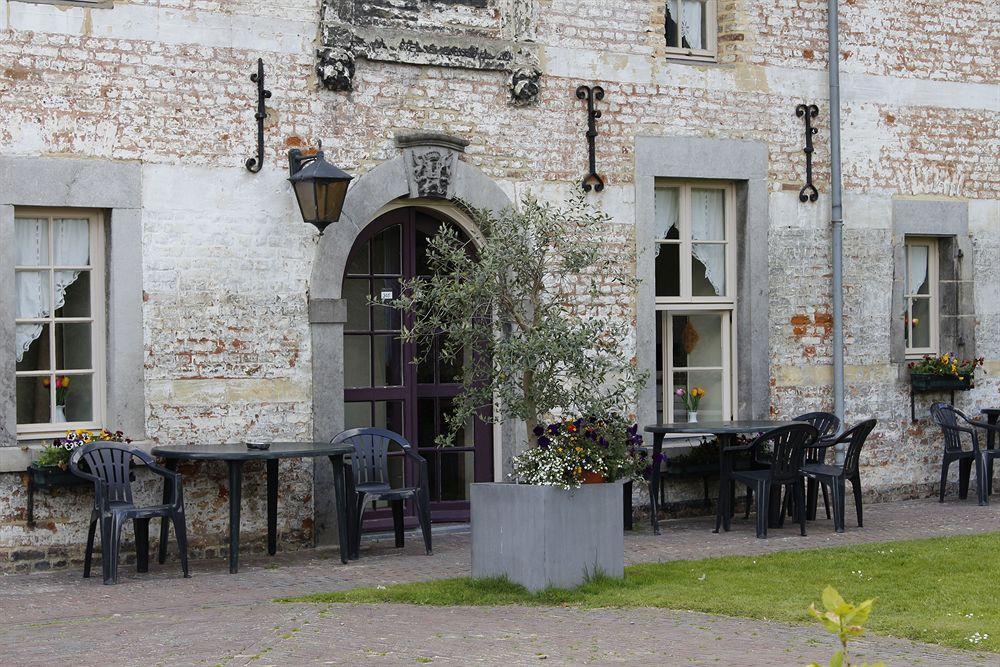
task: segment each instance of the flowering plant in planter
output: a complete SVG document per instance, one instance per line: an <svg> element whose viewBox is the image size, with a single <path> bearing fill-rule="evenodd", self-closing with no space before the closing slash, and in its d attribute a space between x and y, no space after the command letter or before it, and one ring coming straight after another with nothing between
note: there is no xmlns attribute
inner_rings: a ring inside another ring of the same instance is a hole
<svg viewBox="0 0 1000 667"><path fill-rule="evenodd" d="M617 416L601 419L592 416L586 419L580 418L536 425L533 430L536 446L513 458L514 475L524 483L561 486L566 489L578 488L590 478L594 481L615 480L640 480L648 463L646 451L638 448L642 443L642 436L637 433L638 427Z"/></svg>
<svg viewBox="0 0 1000 667"><path fill-rule="evenodd" d="M962 381L973 379L977 367L983 365L984 361L983 357L971 359L959 359L956 355L948 353L938 356L925 355L921 360L907 364L912 374L922 374L955 377Z"/></svg>
<svg viewBox="0 0 1000 667"><path fill-rule="evenodd" d="M71 380L69 376L56 376L55 383L56 404L65 406ZM46 388L50 387L51 381L49 377L42 378L42 385Z"/></svg>
<svg viewBox="0 0 1000 667"><path fill-rule="evenodd" d="M68 430L65 437L57 440L43 448L38 458L34 463L37 466L57 466L63 470L67 469L72 453L79 447L97 441L120 442L131 443L131 439L125 437L122 431L111 432L105 428L99 431L81 430Z"/></svg>

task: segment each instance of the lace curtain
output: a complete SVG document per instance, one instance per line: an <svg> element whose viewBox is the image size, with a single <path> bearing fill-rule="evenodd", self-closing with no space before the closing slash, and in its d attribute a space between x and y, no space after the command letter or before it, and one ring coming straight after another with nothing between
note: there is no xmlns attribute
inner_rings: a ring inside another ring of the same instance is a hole
<svg viewBox="0 0 1000 667"><path fill-rule="evenodd" d="M656 220L655 239L668 239L672 228L679 230L679 190L675 188L657 188L655 192L655 208L654 213ZM657 257L660 251L660 247L658 243L655 252Z"/></svg>
<svg viewBox="0 0 1000 667"><path fill-rule="evenodd" d="M698 244L698 240L725 240L725 213L724 208L725 194L723 190L707 190L691 189L692 254L704 265L706 277L711 284L716 294L720 296L725 294L725 246L720 244Z"/></svg>
<svg viewBox="0 0 1000 667"><path fill-rule="evenodd" d="M919 293L926 280L927 276L929 255L929 250L928 246L922 245L908 245L907 250L907 293L912 294Z"/></svg>
<svg viewBox="0 0 1000 667"><path fill-rule="evenodd" d="M66 291L78 278L81 271L67 270L56 270L51 273L47 271L16 271L16 318L45 318L64 305ZM86 266L89 261L89 221L85 219L55 219L53 223L53 256L50 263L55 266ZM50 264L48 241L48 219L17 219L15 227L16 263L20 266L46 266ZM17 324L15 338L17 363L22 360L25 352L42 333L44 325L35 323ZM49 283L50 275L54 281L53 292L55 302L49 310Z"/></svg>
<svg viewBox="0 0 1000 667"><path fill-rule="evenodd" d="M682 45L687 48L696 49L700 49L704 48L702 37L702 28L704 7L700 0L683 0L683 6L681 22Z"/></svg>

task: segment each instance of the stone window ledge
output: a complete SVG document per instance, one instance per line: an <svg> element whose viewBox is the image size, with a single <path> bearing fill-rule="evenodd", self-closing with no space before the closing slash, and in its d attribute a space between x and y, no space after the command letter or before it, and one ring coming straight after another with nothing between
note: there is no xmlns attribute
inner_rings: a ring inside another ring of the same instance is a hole
<svg viewBox="0 0 1000 667"><path fill-rule="evenodd" d="M43 448L52 441L23 441L16 446L0 447L0 473L16 473L26 471L28 466L37 458ZM130 445L148 453L158 443L148 440L134 441Z"/></svg>

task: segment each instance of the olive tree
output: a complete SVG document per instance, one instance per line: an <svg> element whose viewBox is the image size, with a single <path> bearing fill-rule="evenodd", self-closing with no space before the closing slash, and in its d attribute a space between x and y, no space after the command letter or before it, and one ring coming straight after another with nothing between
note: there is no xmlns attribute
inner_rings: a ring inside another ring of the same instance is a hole
<svg viewBox="0 0 1000 667"><path fill-rule="evenodd" d="M474 414L491 422L514 418L527 423L529 431L546 415L600 416L631 413L646 374L637 370L634 359L627 355L630 318L614 317L615 302L624 301L628 313L635 297L634 253L610 246L601 236L612 223L608 216L588 206L579 195L555 206L527 195L517 208L508 208L496 215L484 210L468 209L484 237L479 248L449 225L443 225L428 246L428 261L432 274L407 281L393 306L414 313L413 324L403 328L402 340L416 343L425 357L433 339L440 336L439 353L446 362L461 364L463 390L455 399L439 444L447 444Z"/></svg>

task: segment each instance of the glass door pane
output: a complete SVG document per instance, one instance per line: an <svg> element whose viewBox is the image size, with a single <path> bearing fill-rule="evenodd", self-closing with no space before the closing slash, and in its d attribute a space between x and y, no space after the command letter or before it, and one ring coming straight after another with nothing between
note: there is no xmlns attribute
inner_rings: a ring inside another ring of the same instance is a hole
<svg viewBox="0 0 1000 667"><path fill-rule="evenodd" d="M705 392L697 403L698 420L709 421L728 420L731 415L731 375L730 316L728 312L698 311L683 313L662 311L660 328L667 334L661 336L661 354L665 361L664 383L661 388L663 417L666 421L688 421L688 413L685 398L690 399L692 390L699 389Z"/></svg>

